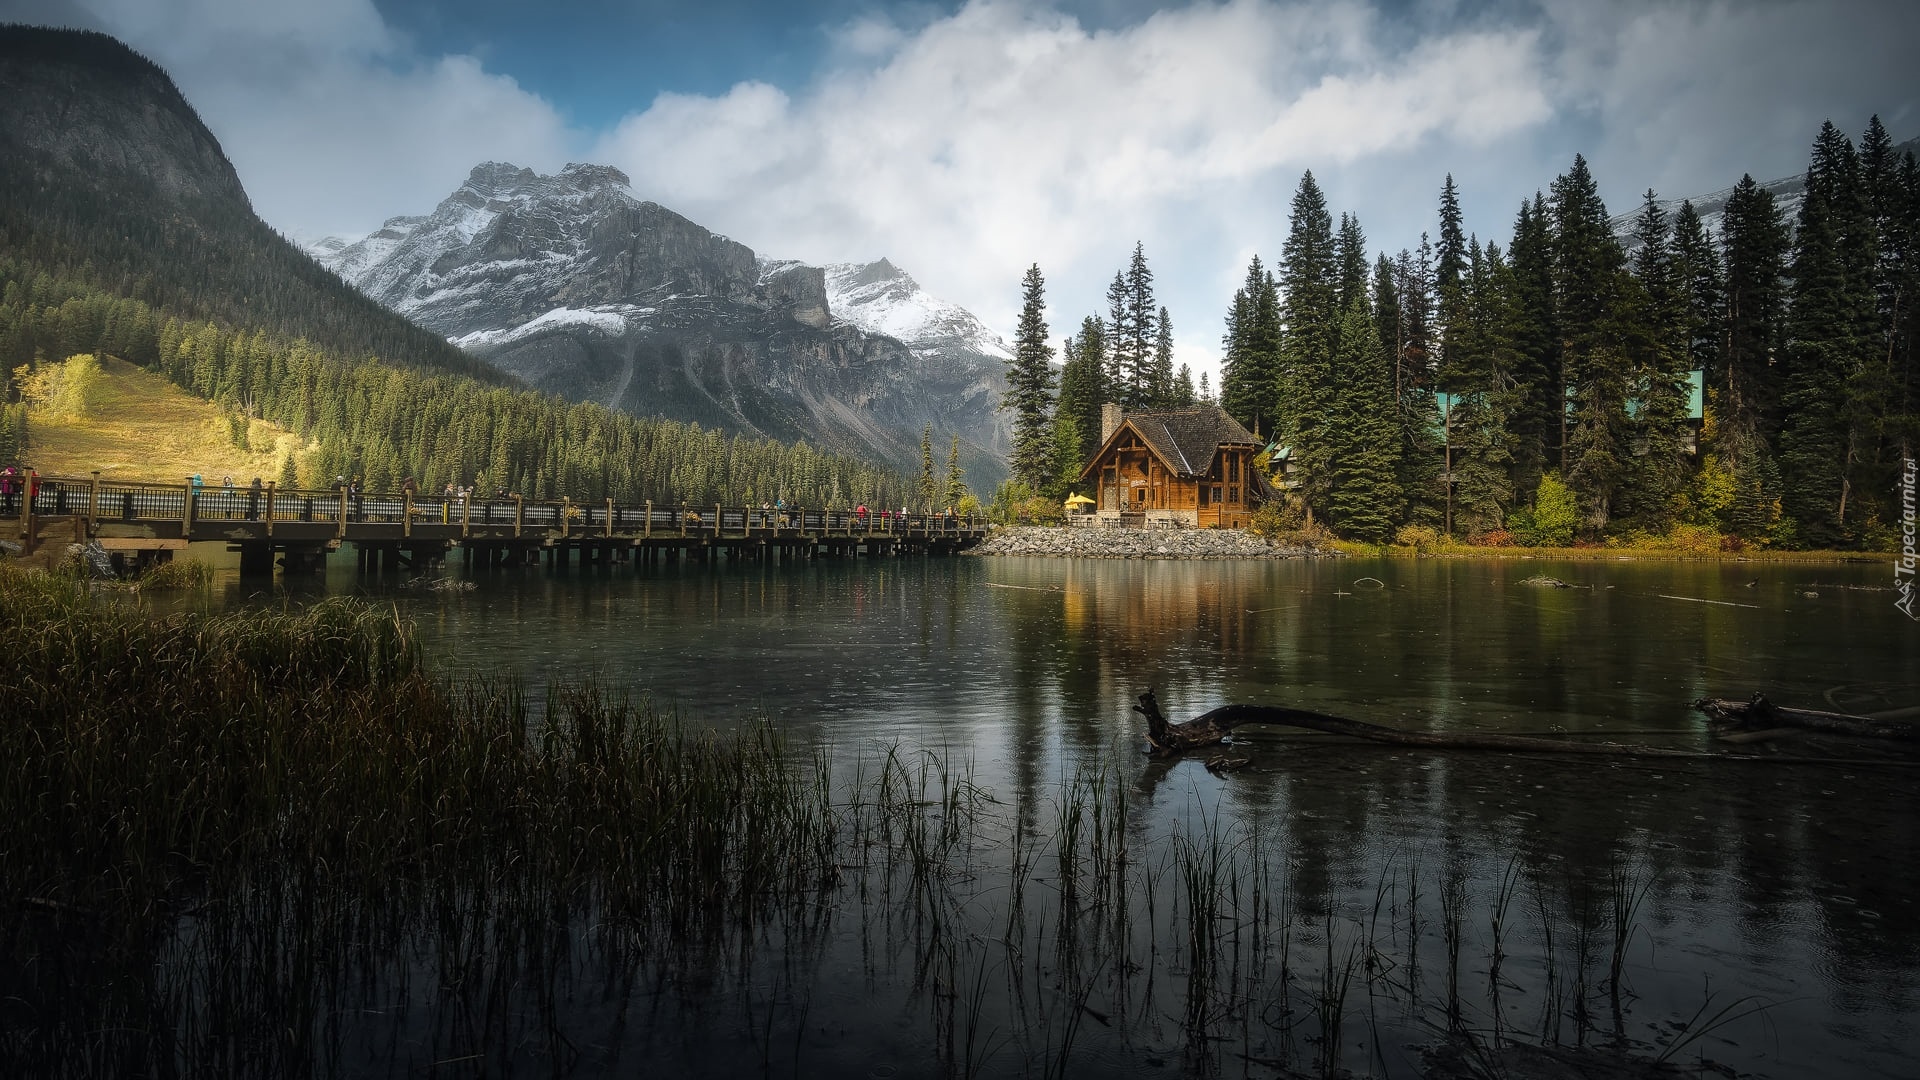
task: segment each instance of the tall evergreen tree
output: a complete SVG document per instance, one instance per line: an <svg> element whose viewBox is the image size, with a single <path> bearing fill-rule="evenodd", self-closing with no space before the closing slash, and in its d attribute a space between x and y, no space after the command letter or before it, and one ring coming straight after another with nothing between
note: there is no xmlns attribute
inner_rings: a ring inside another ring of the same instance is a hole
<svg viewBox="0 0 1920 1080"><path fill-rule="evenodd" d="M1173 334L1168 309L1163 306L1158 309L1157 327L1154 344L1151 386L1151 396L1154 408L1166 409L1175 407L1180 403L1173 364Z"/></svg>
<svg viewBox="0 0 1920 1080"><path fill-rule="evenodd" d="M933 511L939 491L934 471L934 461L932 437L932 427L930 423L923 428L921 443L921 460L922 464L917 493L919 497L920 511L929 513Z"/></svg>
<svg viewBox="0 0 1920 1080"><path fill-rule="evenodd" d="M1153 276L1145 258L1143 242L1137 242L1125 274L1127 316L1127 353L1132 365L1128 372L1130 397L1134 407L1157 408L1164 389L1158 380L1154 345L1158 327L1152 282Z"/></svg>
<svg viewBox="0 0 1920 1080"><path fill-rule="evenodd" d="M1128 409L1138 409L1141 403L1135 398L1132 377L1139 361L1131 351L1135 335L1131 305L1124 271L1117 271L1107 290L1108 320L1103 332L1106 343L1105 364L1105 385L1113 401Z"/></svg>
<svg viewBox="0 0 1920 1080"><path fill-rule="evenodd" d="M1626 484L1619 501L1621 513L1643 528L1661 530L1669 524L1674 501L1686 479L1691 457L1686 438L1692 337L1687 308L1687 283L1679 276L1668 219L1653 190L1648 190L1635 225L1636 244L1631 257L1631 279L1622 290L1634 408L1628 422L1633 456L1627 461Z"/></svg>
<svg viewBox="0 0 1920 1080"><path fill-rule="evenodd" d="M956 435L952 436L947 463L947 473L945 489L946 504L956 509L968 494L964 472L960 460L960 438Z"/></svg>
<svg viewBox="0 0 1920 1080"><path fill-rule="evenodd" d="M1789 235L1772 194L1745 175L1725 204L1721 229L1725 269L1724 352L1708 379L1717 423L1731 455L1738 459L1759 454L1776 423L1779 388L1774 364L1781 336L1786 305L1784 280Z"/></svg>
<svg viewBox="0 0 1920 1080"><path fill-rule="evenodd" d="M1454 393L1454 385L1462 379L1464 366L1471 361L1463 356L1455 356L1450 342L1456 330L1468 317L1466 310L1466 284L1463 280L1469 266L1468 242L1462 227L1462 214L1453 178L1448 173L1443 186L1439 210L1440 227L1433 281L1437 314L1435 325L1439 348L1436 359L1437 385L1442 392Z"/></svg>
<svg viewBox="0 0 1920 1080"><path fill-rule="evenodd" d="M1401 500L1396 474L1398 442L1388 371L1364 292L1354 297L1342 313L1335 333L1338 343L1327 369L1332 385L1329 422L1323 426L1330 443L1327 459L1327 517L1332 528L1346 536L1372 543L1383 543L1393 535Z"/></svg>
<svg viewBox="0 0 1920 1080"><path fill-rule="evenodd" d="M1850 141L1828 122L1815 141L1795 237L1790 313L1787 326L1785 389L1782 398L1784 421L1779 443L1784 509L1797 525L1801 538L1813 546L1834 546L1849 539L1848 507L1861 456L1866 421L1860 412L1873 406L1855 396L1861 371L1869 365L1877 311L1873 277L1877 266L1876 241L1863 195L1858 158Z"/></svg>
<svg viewBox="0 0 1920 1080"><path fill-rule="evenodd" d="M1280 329L1279 300L1275 281L1256 255L1251 259L1243 286L1236 293L1227 320L1220 386L1220 405L1235 419L1259 435L1272 433L1278 402L1280 374L1279 341Z"/></svg>
<svg viewBox="0 0 1920 1080"><path fill-rule="evenodd" d="M1425 233L1416 252L1401 251L1395 261L1395 301L1400 323L1393 351L1393 377L1401 443L1399 485L1406 501L1402 516L1407 523L1436 527L1443 525L1446 493L1441 477L1443 461L1442 421L1436 396L1432 341L1433 289L1432 247Z"/></svg>
<svg viewBox="0 0 1920 1080"><path fill-rule="evenodd" d="M1357 298L1366 299L1368 286L1368 268L1365 236L1356 215L1342 212L1336 237L1337 259L1339 267L1336 302L1342 312Z"/></svg>
<svg viewBox="0 0 1920 1080"><path fill-rule="evenodd" d="M1511 420L1514 487L1518 497L1527 502L1549 467L1564 468L1563 451L1566 405L1564 372L1555 309L1550 216L1544 196L1537 192L1530 202L1521 202L1507 259L1512 272L1509 332L1517 354L1513 373L1519 398Z"/></svg>
<svg viewBox="0 0 1920 1080"><path fill-rule="evenodd" d="M1566 481L1578 500L1586 527L1599 530L1608 524L1626 472L1626 457L1631 453L1626 404L1632 380L1621 309L1624 256L1610 229L1607 212L1584 158L1577 154L1572 168L1552 184L1555 290L1571 409L1568 424Z"/></svg>
<svg viewBox="0 0 1920 1080"><path fill-rule="evenodd" d="M1023 280L1022 308L1012 357L1007 361L1007 389L1000 408L1014 412L1010 469L1014 478L1038 491L1046 485L1051 474L1051 425L1053 378L1051 346L1047 344L1048 329L1044 316L1044 281L1037 264L1030 267Z"/></svg>
<svg viewBox="0 0 1920 1080"><path fill-rule="evenodd" d="M1076 454L1083 460L1093 455L1099 444L1102 404L1109 399L1104 377L1105 339L1103 324L1099 318L1090 316L1083 320L1080 335L1067 340L1055 416L1072 417L1080 443Z"/></svg>
<svg viewBox="0 0 1920 1080"><path fill-rule="evenodd" d="M1281 262L1281 371L1276 436L1293 449L1299 490L1309 509L1324 516L1331 477L1328 471L1333 442L1329 428L1333 421L1333 355L1342 316L1337 307L1339 265L1329 210L1311 172L1305 173L1291 205L1289 236L1283 246Z"/></svg>

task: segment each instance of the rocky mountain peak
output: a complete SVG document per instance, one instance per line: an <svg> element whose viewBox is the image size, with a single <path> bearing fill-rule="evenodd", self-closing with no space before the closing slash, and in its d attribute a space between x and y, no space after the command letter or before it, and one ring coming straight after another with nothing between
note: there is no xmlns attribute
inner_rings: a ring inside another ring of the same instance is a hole
<svg viewBox="0 0 1920 1080"><path fill-rule="evenodd" d="M860 267L845 279L850 286L872 285L904 279L911 284L911 278L888 260L885 256L877 260Z"/></svg>
<svg viewBox="0 0 1920 1080"><path fill-rule="evenodd" d="M624 172L614 166L578 163L569 163L561 170L560 177L583 193L607 188L630 189L630 179Z"/></svg>
<svg viewBox="0 0 1920 1080"><path fill-rule="evenodd" d="M537 180L537 176L532 169L516 166L510 163L489 161L477 165L471 170L468 179L461 187L487 198L506 198L525 190Z"/></svg>

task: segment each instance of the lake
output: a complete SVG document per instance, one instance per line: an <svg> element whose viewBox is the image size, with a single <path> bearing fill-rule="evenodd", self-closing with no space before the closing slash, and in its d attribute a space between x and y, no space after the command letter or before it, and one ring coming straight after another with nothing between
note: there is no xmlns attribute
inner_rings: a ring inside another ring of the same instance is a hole
<svg viewBox="0 0 1920 1080"><path fill-rule="evenodd" d="M967 822L936 882L891 861L821 901L808 920L746 933L723 960L623 959L582 919L560 973L561 1003L507 1025L571 1053L487 1060L588 1075L646 1065L700 1075L938 1076L1247 1074L1445 1075L1447 1055L1492 1055L1509 1042L1614 1051L1761 1076L1910 1077L1920 1049L1920 809L1913 762L1846 739L1810 737L1740 749L1755 761L1480 754L1360 744L1277 728L1245 728L1222 753L1247 760L1237 772L1209 773L1200 752L1170 763L1142 756L1134 697L1150 688L1175 721L1228 702L1284 704L1420 730L1532 733L1713 751L1696 699L1766 693L1779 704L1867 713L1920 705L1920 626L1895 610L1888 565L1436 559L1149 562L955 557L517 571L476 577L473 592L419 593L329 572L328 591L362 591L412 618L438 671L601 684L667 707L689 725L731 730L761 718L799 747L829 747L842 782L872 782L890 755L927 786L920 801ZM464 1048L457 1026L432 1019L435 992L415 986L413 1019L348 1039L341 1060L398 1072ZM222 579L216 604L260 603L254 585ZM1544 573L1576 587L1522 585Z"/></svg>

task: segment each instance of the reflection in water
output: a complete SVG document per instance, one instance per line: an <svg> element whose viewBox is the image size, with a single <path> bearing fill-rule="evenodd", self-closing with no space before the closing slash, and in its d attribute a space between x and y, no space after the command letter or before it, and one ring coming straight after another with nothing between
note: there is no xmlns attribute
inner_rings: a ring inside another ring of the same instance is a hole
<svg viewBox="0 0 1920 1080"><path fill-rule="evenodd" d="M946 763L949 779L909 799L951 822L962 777L978 795L944 872L928 875L904 838L874 839L858 882L695 963L598 930L590 907L557 914L561 952L539 976L571 987L550 1016L517 1018L528 1044L576 1047L562 1072L654 1059L707 1075L759 1070L806 1075L1164 1074L1262 1066L1413 1077L1425 1064L1409 1047L1441 1039L1619 1045L1723 1062L1759 1075L1905 1076L1916 1050L1920 930L1912 769L1900 766L1417 753L1268 728L1235 739L1253 767L1226 777L1138 756L1133 696L1151 687L1175 719L1230 701L1271 701L1419 728L1575 734L1709 748L1691 699L1753 692L1816 708L1829 693L1887 708L1920 703L1920 630L1891 607L1879 567L1419 561L1219 563L903 559L745 566L600 569L484 577L473 594L392 594L444 669L541 681L593 679L668 705L693 724L724 727L759 714L803 742L834 747L842 783L872 784L886 760ZM1685 1022L1748 997L1766 1011L1709 1033ZM1880 750L1826 742L1788 751L1863 760ZM1556 591L1517 584L1543 570L1581 587ZM430 1052L453 1056L472 1041L441 1031ZM435 956L433 927L398 935ZM864 812L882 830L884 798L869 794ZM506 1000L526 972L499 966ZM415 1010L440 999L415 988Z"/></svg>

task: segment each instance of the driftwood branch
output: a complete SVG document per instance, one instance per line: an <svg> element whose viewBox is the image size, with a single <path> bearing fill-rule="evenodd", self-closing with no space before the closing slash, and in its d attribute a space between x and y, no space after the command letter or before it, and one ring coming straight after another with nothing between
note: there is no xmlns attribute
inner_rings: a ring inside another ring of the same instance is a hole
<svg viewBox="0 0 1920 1080"><path fill-rule="evenodd" d="M1696 708L1714 720L1742 732L1760 729L1792 728L1906 742L1920 742L1920 725L1898 720L1812 710L1786 708L1775 705L1763 695L1755 694L1750 701L1743 702L1725 699L1704 699L1694 703Z"/></svg>
<svg viewBox="0 0 1920 1080"><path fill-rule="evenodd" d="M1454 749L1655 757L1695 758L1716 756L1693 751L1612 743L1581 743L1541 737L1476 733L1440 733L1407 731L1331 715L1279 706L1236 704L1222 706L1183 723L1170 723L1161 712L1152 690L1142 693L1134 710L1147 718L1149 751L1154 756L1168 756L1199 747L1217 744L1234 728L1251 723L1296 727L1398 745Z"/></svg>

